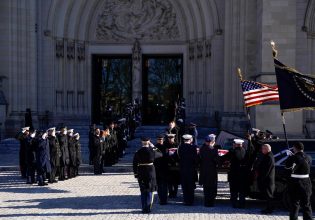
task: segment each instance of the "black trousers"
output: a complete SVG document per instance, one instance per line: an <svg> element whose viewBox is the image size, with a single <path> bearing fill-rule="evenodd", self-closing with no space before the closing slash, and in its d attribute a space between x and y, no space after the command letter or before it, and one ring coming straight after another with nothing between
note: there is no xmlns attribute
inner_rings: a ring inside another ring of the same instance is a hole
<svg viewBox="0 0 315 220"><path fill-rule="evenodd" d="M65 180L66 172L67 174L67 168L68 170L67 166L62 166L60 167L59 180Z"/></svg>
<svg viewBox="0 0 315 220"><path fill-rule="evenodd" d="M54 166L56 165L51 164L51 171L49 181L51 183L55 181L56 173L58 172L59 168L59 166Z"/></svg>
<svg viewBox="0 0 315 220"><path fill-rule="evenodd" d="M161 204L165 204L167 203L168 193L168 185L167 180L161 179L162 180L158 180L157 183L158 188L157 190L160 203Z"/></svg>
<svg viewBox="0 0 315 220"><path fill-rule="evenodd" d="M298 219L299 209L301 208L303 212L303 220L312 220L312 211L310 199L312 192L312 184L309 178L303 179L301 179L291 178L289 184L289 191L291 198L292 203L292 207L290 211L290 220L296 220Z"/></svg>
<svg viewBox="0 0 315 220"><path fill-rule="evenodd" d="M178 188L178 184L170 183L168 183L168 187L169 195L170 198L173 198L177 197Z"/></svg>
<svg viewBox="0 0 315 220"><path fill-rule="evenodd" d="M215 201L215 198L217 194L217 186L211 185L203 185L204 199L204 205L207 206L213 206Z"/></svg>
<svg viewBox="0 0 315 220"><path fill-rule="evenodd" d="M28 165L27 168L27 173L26 171L27 179L27 183L35 183L35 177L36 165L34 164L32 165Z"/></svg>
<svg viewBox="0 0 315 220"><path fill-rule="evenodd" d="M244 186L240 186L242 185L237 181L238 182L231 181L230 184L230 191L231 197L230 199L233 207L244 207L245 205L246 190Z"/></svg>
<svg viewBox="0 0 315 220"><path fill-rule="evenodd" d="M152 208L154 197L153 192L151 192L147 190L141 190L141 196L142 212L145 213L150 213Z"/></svg>

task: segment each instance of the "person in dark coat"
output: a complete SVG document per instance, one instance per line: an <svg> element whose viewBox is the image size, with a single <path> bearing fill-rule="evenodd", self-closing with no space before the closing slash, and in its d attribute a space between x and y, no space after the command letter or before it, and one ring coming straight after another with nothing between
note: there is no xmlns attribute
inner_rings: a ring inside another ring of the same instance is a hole
<svg viewBox="0 0 315 220"><path fill-rule="evenodd" d="M150 213L151 211L154 198L153 192L156 190L157 185L156 180L156 176L154 164L155 159L162 157L162 153L160 152L151 144L150 139L145 137L146 138L142 138L142 146L135 154L133 160L133 171L135 176L138 180L139 185L141 194L142 212L145 213Z"/></svg>
<svg viewBox="0 0 315 220"><path fill-rule="evenodd" d="M95 132L96 127L95 124L93 124L90 126L89 135L89 141L88 145L89 151L89 164L92 165L93 165L93 161L94 155L93 149L94 143L93 144Z"/></svg>
<svg viewBox="0 0 315 220"><path fill-rule="evenodd" d="M219 157L217 148L215 146L215 135L211 134L212 135L208 135L205 139L205 142L200 149L199 153L200 161L200 172L199 183L203 186L204 198L204 205L207 207L213 207L217 193L218 172L217 170L219 161Z"/></svg>
<svg viewBox="0 0 315 220"><path fill-rule="evenodd" d="M166 135L169 134L174 134L175 140L176 143L179 144L179 140L180 142L179 137L180 137L179 134L179 129L176 125L175 121L171 121L169 124L168 128L166 128Z"/></svg>
<svg viewBox="0 0 315 220"><path fill-rule="evenodd" d="M233 148L229 150L229 152L225 155L224 155L222 159L227 160L229 160L230 164L230 168L228 174L228 181L230 185L230 190L231 198L230 198L233 208L245 208L246 186L246 184L244 184L244 180L246 180L248 175L247 168L244 161L246 154L246 152L242 145L244 141L240 139L234 139L234 141Z"/></svg>
<svg viewBox="0 0 315 220"><path fill-rule="evenodd" d="M49 175L51 171L50 156L49 142L47 138L47 133L45 132L39 132L38 140L38 144L36 150L36 157L37 169L37 173L38 185L41 186L47 185L47 183L45 183L45 179L46 175Z"/></svg>
<svg viewBox="0 0 315 220"><path fill-rule="evenodd" d="M298 142L293 145L293 153L288 150L287 153L289 157L286 162L285 168L291 171L290 180L289 178L288 188L291 201L290 220L297 220L299 212L301 206L303 213L303 220L309 220L313 219L312 216L312 210L311 203L310 199L312 194L312 183L310 179L310 168L312 164L312 158L308 155L304 153L304 146L302 142Z"/></svg>
<svg viewBox="0 0 315 220"><path fill-rule="evenodd" d="M51 171L50 177L49 179L49 183L55 183L57 182L56 177L57 172L59 172L60 166L60 161L61 153L59 143L55 133L55 128L51 128L49 129L48 130L48 137L50 152Z"/></svg>
<svg viewBox="0 0 315 220"><path fill-rule="evenodd" d="M160 204L163 205L167 204L168 190L168 150L164 144L164 135L159 135L157 138L157 142L155 146L162 154L162 157L156 159L154 163L155 169L156 169L157 189Z"/></svg>
<svg viewBox="0 0 315 220"><path fill-rule="evenodd" d="M271 150L271 146L268 144L264 144L261 149L262 155L261 159L256 171L257 171L257 181L259 189L262 194L264 200L265 198L266 202L266 208L260 211L264 214L269 214L273 212L273 210L272 201L275 188L275 165L274 156Z"/></svg>
<svg viewBox="0 0 315 220"><path fill-rule="evenodd" d="M193 205L194 201L194 191L196 187L195 183L197 174L196 176L198 161L197 150L197 146L193 145L193 139L192 135L187 134L183 136L184 143L179 146L178 151L180 166L181 183L183 194L184 200L184 204L187 205Z"/></svg>
<svg viewBox="0 0 315 220"><path fill-rule="evenodd" d="M36 137L36 131L32 131L26 140L26 162L27 168L26 172L27 180L26 184L31 184L35 183L35 179L36 163L36 140L35 135Z"/></svg>
<svg viewBox="0 0 315 220"><path fill-rule="evenodd" d="M95 175L99 175L102 174L103 169L102 164L102 155L103 149L101 141L100 133L100 129L97 128L95 131L94 139L93 143L94 143L93 149L94 147L94 157L93 161L94 165L94 173Z"/></svg>
<svg viewBox="0 0 315 220"><path fill-rule="evenodd" d="M18 134L17 139L20 143L19 156L19 161L21 176L22 178L26 178L27 167L26 158L26 147L27 141L29 134L30 127L24 127L20 133Z"/></svg>
<svg viewBox="0 0 315 220"><path fill-rule="evenodd" d="M60 169L59 180L62 181L63 181L68 178L68 168L70 160L69 157L68 141L67 132L67 128L65 127L64 126L61 130L59 135L58 138L61 153L60 162Z"/></svg>
<svg viewBox="0 0 315 220"><path fill-rule="evenodd" d="M168 184L169 198L177 198L178 186L181 182L180 176L179 159L177 150L178 148L178 143L175 142L175 134L167 134L167 139L165 143L164 144L166 148L168 153L167 157L168 165Z"/></svg>
<svg viewBox="0 0 315 220"><path fill-rule="evenodd" d="M76 154L75 163L75 176L78 176L79 174L79 168L82 162L81 146L80 141L80 137L79 133L75 133L77 134L74 134L73 139L74 137L74 142Z"/></svg>
<svg viewBox="0 0 315 220"><path fill-rule="evenodd" d="M197 125L195 123L191 123L189 124L188 133L193 136L193 144L197 146L198 144L198 136Z"/></svg>
<svg viewBox="0 0 315 220"><path fill-rule="evenodd" d="M109 128L105 128L107 129L100 131L100 135L101 149L101 170L102 174L104 172L104 168L106 160L106 153L108 152L107 150L110 144L110 140L109 142L110 137L110 133Z"/></svg>
<svg viewBox="0 0 315 220"><path fill-rule="evenodd" d="M75 176L76 160L76 156L75 141L73 137L74 131L73 129L69 129L67 132L68 137L68 141L69 157L69 165L68 174L68 178L73 178Z"/></svg>

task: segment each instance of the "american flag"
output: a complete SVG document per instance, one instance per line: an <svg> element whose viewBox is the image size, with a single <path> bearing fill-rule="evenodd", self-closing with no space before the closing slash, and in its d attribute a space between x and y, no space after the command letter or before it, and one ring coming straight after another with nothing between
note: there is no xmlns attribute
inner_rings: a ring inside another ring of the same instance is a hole
<svg viewBox="0 0 315 220"><path fill-rule="evenodd" d="M277 101L279 100L278 87L276 86L271 86L264 84L252 81L248 81L244 80L240 82L242 87L244 97L245 105L245 107L249 107L262 104L263 102L270 101Z"/></svg>

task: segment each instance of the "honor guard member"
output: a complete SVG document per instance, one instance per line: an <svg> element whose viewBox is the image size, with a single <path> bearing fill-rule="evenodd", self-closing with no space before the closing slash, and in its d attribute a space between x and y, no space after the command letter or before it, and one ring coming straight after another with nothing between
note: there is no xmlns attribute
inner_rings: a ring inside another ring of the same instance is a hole
<svg viewBox="0 0 315 220"><path fill-rule="evenodd" d="M228 180L230 187L231 198L230 198L233 208L245 208L246 185L245 183L244 185L244 180L246 180L247 176L247 172L246 165L244 165L244 160L246 153L246 152L242 145L244 141L241 139L234 139L234 141L233 148L229 150L229 152L225 155L224 155L223 159L226 159L230 161L230 168L228 174Z"/></svg>
<svg viewBox="0 0 315 220"><path fill-rule="evenodd" d="M275 165L274 156L271 150L271 146L268 144L263 144L261 150L262 154L261 157L260 164L259 162L256 172L257 170L257 179L258 187L263 197L266 201L266 208L260 211L264 214L269 214L273 212L273 210L272 201L275 188Z"/></svg>
<svg viewBox="0 0 315 220"><path fill-rule="evenodd" d="M181 184L183 193L184 201L184 205L193 205L194 201L194 191L196 187L195 183L197 174L196 173L198 157L197 156L197 146L193 145L193 136L188 134L184 134L186 135L183 135L183 139L184 143L180 145L178 149L178 153L180 165Z"/></svg>
<svg viewBox="0 0 315 220"><path fill-rule="evenodd" d="M178 147L178 143L175 142L175 134L167 134L167 139L165 143L164 143L167 149L168 153L167 159L168 161L168 184L169 198L177 198L178 186L181 182L180 175L179 163L178 150L177 152Z"/></svg>
<svg viewBox="0 0 315 220"><path fill-rule="evenodd" d="M93 151L93 143L95 132L96 127L95 124L93 124L90 126L89 135L89 141L88 145L89 151L89 164L92 165L93 165L93 160L94 156Z"/></svg>
<svg viewBox="0 0 315 220"><path fill-rule="evenodd" d="M41 186L47 185L47 183L45 183L45 179L46 175L50 175L51 170L50 157L49 143L47 137L47 133L45 132L39 132L38 139L38 145L36 151L37 172L38 185Z"/></svg>
<svg viewBox="0 0 315 220"><path fill-rule="evenodd" d="M164 135L159 135L157 138L157 142L155 146L162 154L162 157L156 159L154 163L155 169L156 169L157 189L160 204L163 205L167 204L168 190L168 150L164 144Z"/></svg>
<svg viewBox="0 0 315 220"><path fill-rule="evenodd" d="M213 134L209 134L205 139L205 142L200 149L199 153L200 161L200 172L199 183L203 186L204 196L204 205L207 207L212 207L214 206L215 198L217 194L217 190L218 172L217 170L219 161L219 157L217 148L215 148L215 137L217 137Z"/></svg>
<svg viewBox="0 0 315 220"><path fill-rule="evenodd" d="M312 163L312 158L308 155L304 153L304 145L300 142L298 142L293 145L293 153L288 150L287 151L289 158L287 159L285 167L291 171L291 175L288 186L291 201L290 220L297 220L299 212L301 206L303 213L303 220L309 220L313 219L312 216L312 211L310 199L312 192L312 184L309 176L310 172L310 168Z"/></svg>
<svg viewBox="0 0 315 220"><path fill-rule="evenodd" d="M29 135L29 131L30 127L23 127L17 138L20 142L19 157L19 161L21 176L22 178L26 178L26 172L27 168L26 159L26 147L27 139Z"/></svg>
<svg viewBox="0 0 315 220"><path fill-rule="evenodd" d="M76 154L75 169L75 173L74 171L75 176L78 176L79 174L79 168L82 162L81 147L80 141L80 137L79 133L77 133L73 135L75 148Z"/></svg>
<svg viewBox="0 0 315 220"><path fill-rule="evenodd" d="M61 154L60 161L60 170L59 179L57 180L64 181L67 177L67 172L69 164L69 153L68 144L67 129L68 128L64 127L62 129L61 127L60 133L58 137L58 139L60 147Z"/></svg>
<svg viewBox="0 0 315 220"><path fill-rule="evenodd" d="M142 212L145 213L150 213L152 206L154 197L153 193L156 189L156 176L154 164L154 160L162 156L162 152L161 154L157 149L153 148L149 138L145 137L142 140L142 146L135 154L133 160L133 169L135 177L138 179L141 194Z"/></svg>
<svg viewBox="0 0 315 220"><path fill-rule="evenodd" d="M50 151L50 158L51 168L51 172L49 180L49 183L55 183L57 182L55 178L56 176L57 171L59 171L60 167L60 159L61 153L59 143L57 137L56 139L55 127L48 129L48 139Z"/></svg>
<svg viewBox="0 0 315 220"><path fill-rule="evenodd" d="M73 137L74 131L74 129L70 129L67 131L68 137L68 141L69 157L70 161L69 159L70 164L69 162L68 176L69 178L73 178L75 175L76 160L76 156L75 141Z"/></svg>
<svg viewBox="0 0 315 220"><path fill-rule="evenodd" d="M31 131L30 134L27 139L26 148L26 159L27 169L26 173L27 177L27 184L31 184L35 183L35 179L36 163L36 141L35 134L36 136L36 131Z"/></svg>

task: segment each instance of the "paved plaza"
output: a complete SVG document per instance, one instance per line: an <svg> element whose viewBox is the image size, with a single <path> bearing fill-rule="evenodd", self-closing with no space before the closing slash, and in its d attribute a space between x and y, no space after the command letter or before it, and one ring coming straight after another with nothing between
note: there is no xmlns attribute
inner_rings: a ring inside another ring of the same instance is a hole
<svg viewBox="0 0 315 220"><path fill-rule="evenodd" d="M123 158L119 164L107 169L106 173L96 176L92 174L92 168L87 165L83 166L81 175L77 178L42 187L35 185L26 185L23 180L19 177L19 172L15 169L5 168L0 171L0 219L77 219L115 219L119 220L126 219L130 220L149 219L159 219L163 220L172 219L248 219L288 219L288 213L282 209L278 209L274 214L269 216L261 215L259 211L263 205L261 201L250 200L247 205L248 209L232 209L229 202L229 192L225 174L220 174L219 179L219 195L216 207L210 208L203 207L202 190L199 186L196 191L196 201L194 206L188 207L182 205L182 197L181 190L178 198L170 200L168 205L160 206L156 195L153 210L151 214L142 214L141 209L138 185L131 171L131 160L136 147L130 147L125 158Z"/></svg>

